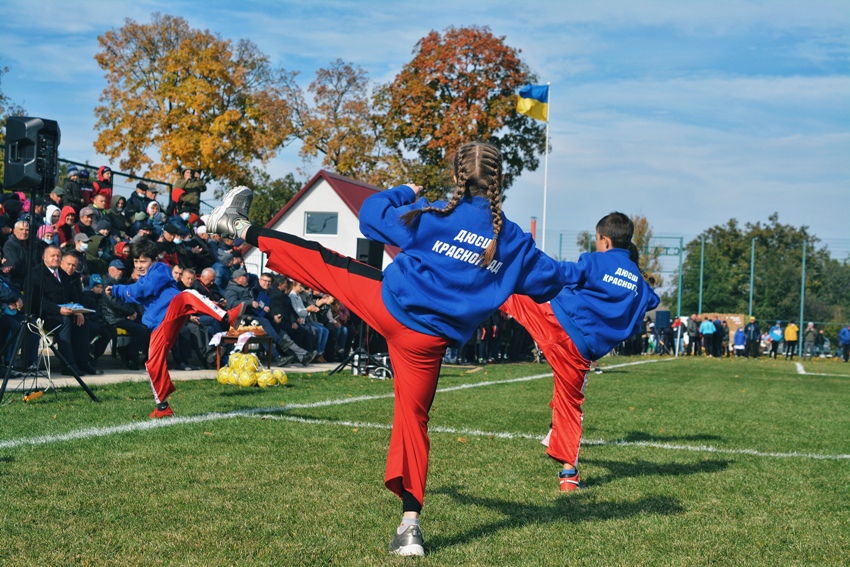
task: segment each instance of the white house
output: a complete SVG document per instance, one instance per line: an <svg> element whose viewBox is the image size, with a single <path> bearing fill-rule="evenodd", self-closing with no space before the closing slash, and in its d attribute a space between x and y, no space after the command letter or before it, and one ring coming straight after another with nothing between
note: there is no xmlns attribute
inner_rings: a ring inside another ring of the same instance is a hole
<svg viewBox="0 0 850 567"><path fill-rule="evenodd" d="M327 171L321 170L267 223L266 227L318 242L327 248L357 259L358 239L364 238L359 229L359 210L366 198L383 189ZM247 245L243 249L245 265L249 272L259 275L265 269L265 255L255 247ZM399 251L396 247L384 246L382 266L386 266Z"/></svg>

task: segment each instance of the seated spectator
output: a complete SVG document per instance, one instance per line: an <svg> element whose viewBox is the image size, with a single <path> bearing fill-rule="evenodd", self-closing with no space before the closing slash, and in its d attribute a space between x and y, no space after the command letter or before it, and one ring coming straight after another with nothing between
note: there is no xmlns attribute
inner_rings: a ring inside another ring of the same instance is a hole
<svg viewBox="0 0 850 567"><path fill-rule="evenodd" d="M65 192L62 187L54 187L48 195L48 200L47 204L48 206L52 205L58 209L61 210L64 205L64 198Z"/></svg>
<svg viewBox="0 0 850 567"><path fill-rule="evenodd" d="M85 234L90 237L94 235L94 226L95 210L90 206L86 206L81 209L79 213L79 220L77 223L77 232Z"/></svg>
<svg viewBox="0 0 850 567"><path fill-rule="evenodd" d="M11 364L12 358L16 354L8 344L14 337L23 321L23 315L21 311L24 305L23 298L18 288L7 277L9 269L0 251L0 263L3 267L0 271L0 342L5 348L5 365ZM34 362L36 353L35 346L37 344L35 335L28 334L31 338L29 353L31 354L27 367Z"/></svg>
<svg viewBox="0 0 850 567"><path fill-rule="evenodd" d="M267 335L273 338L274 346L278 351L274 356L275 361L280 365L287 365L291 360L286 353L291 350L295 356L305 367L316 357L316 352L309 353L294 343L288 334L280 332L273 327L267 318L256 316L252 319L259 323ZM245 303L249 309L255 310L260 306L254 299L248 287L248 276L244 270L240 269L234 272L231 280L225 290L225 298L230 309ZM234 327L239 326L235 323L231 323Z"/></svg>
<svg viewBox="0 0 850 567"><path fill-rule="evenodd" d="M59 223L61 211L61 207L56 207L58 206L51 204L47 205L44 219L46 225L50 225L54 227Z"/></svg>
<svg viewBox="0 0 850 567"><path fill-rule="evenodd" d="M159 203L155 201L150 201L147 206L146 212L148 216L148 221L151 225L157 237L161 236L166 222L166 216L160 209Z"/></svg>
<svg viewBox="0 0 850 567"><path fill-rule="evenodd" d="M55 334L56 345L63 358L61 369L62 375L85 374L98 374L97 370L89 363L89 332L84 315L80 313L75 314L72 310L63 305L79 301L81 293L73 287L80 284L74 282L68 271L75 271L76 259L72 256L66 257L64 270L59 266L62 261L60 248L50 246L46 249L42 263L34 269L33 280L33 313L44 320L46 329L58 328Z"/></svg>
<svg viewBox="0 0 850 567"><path fill-rule="evenodd" d="M3 247L3 255L5 259L3 270L8 276L11 283L15 285L18 290L23 290L25 278L30 269L40 261L40 257L32 257L29 253L29 241L30 227L26 221L20 220L15 222L13 232L6 241Z"/></svg>
<svg viewBox="0 0 850 567"><path fill-rule="evenodd" d="M127 201L126 206L123 212L128 221L132 224L134 215L140 212L146 212L149 200L146 195L148 185L142 181L136 184L134 193L129 198Z"/></svg>
<svg viewBox="0 0 850 567"><path fill-rule="evenodd" d="M303 285L299 282L293 281L289 297L295 311L305 322L305 326L311 329L316 339L316 349L319 354L319 361L324 362L323 354L326 346L329 335L328 330L323 326L318 324L314 316L311 321L311 315L319 312L319 308L314 304L308 304L304 301L310 302L311 293L307 293Z"/></svg>
<svg viewBox="0 0 850 567"><path fill-rule="evenodd" d="M158 242L158 251L162 261L171 266L175 266L179 265L184 266L189 265L189 258L186 249L182 244L182 238L180 237L178 229L174 225L166 224L163 228L163 230Z"/></svg>
<svg viewBox="0 0 850 567"><path fill-rule="evenodd" d="M97 274L91 274L88 286L82 293L81 302L83 306L94 311L94 313L87 314L87 320L90 327L90 334L92 341L90 356L93 367L97 368L97 361L101 358L112 339L115 331L106 321L103 311L104 284L101 276Z"/></svg>
<svg viewBox="0 0 850 567"><path fill-rule="evenodd" d="M141 361L147 358L146 353L149 342L149 329L141 321L141 308L138 304L126 303L104 294L102 301L102 309L105 322L113 327L116 333L129 338L129 343L124 347L117 349L123 363L129 370L139 370ZM108 267L108 275L102 279L105 286L130 283L129 278L124 277L125 265L121 260L113 260Z"/></svg>
<svg viewBox="0 0 850 567"><path fill-rule="evenodd" d="M106 212L104 217L110 224L112 232L119 236L123 236L127 234L130 224L124 213L127 201L123 196L119 196L118 198L113 200L112 207Z"/></svg>
<svg viewBox="0 0 850 567"><path fill-rule="evenodd" d="M106 207L106 196L103 194L98 194L93 197L93 200L91 206L93 213L93 224L95 225L99 222L104 219L109 210Z"/></svg>

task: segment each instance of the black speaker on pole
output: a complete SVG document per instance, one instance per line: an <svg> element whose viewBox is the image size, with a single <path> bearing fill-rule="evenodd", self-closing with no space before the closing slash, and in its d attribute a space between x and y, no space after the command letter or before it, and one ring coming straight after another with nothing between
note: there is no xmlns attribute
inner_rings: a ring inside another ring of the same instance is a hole
<svg viewBox="0 0 850 567"><path fill-rule="evenodd" d="M58 175L58 146L60 142L60 129L56 121L32 117L9 116L6 120L6 134L4 164L5 169L4 182L5 190L28 189L50 189L56 184Z"/></svg>
<svg viewBox="0 0 850 567"><path fill-rule="evenodd" d="M356 259L361 262L382 270L384 246L382 243L363 238L357 238L357 252Z"/></svg>
<svg viewBox="0 0 850 567"><path fill-rule="evenodd" d="M657 329L665 329L671 327L671 316L669 310L657 310L656 313L655 325Z"/></svg>

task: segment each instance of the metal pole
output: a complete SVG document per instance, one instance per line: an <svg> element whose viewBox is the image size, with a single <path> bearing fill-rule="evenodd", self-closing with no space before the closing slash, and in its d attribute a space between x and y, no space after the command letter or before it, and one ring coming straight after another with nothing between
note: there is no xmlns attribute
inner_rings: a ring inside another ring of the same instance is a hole
<svg viewBox="0 0 850 567"><path fill-rule="evenodd" d="M677 316L681 317L682 311L682 280L683 258L683 237L679 237L679 259L678 280L677 303Z"/></svg>
<svg viewBox="0 0 850 567"><path fill-rule="evenodd" d="M551 102L552 100L550 83L547 82L547 102L546 125L546 132L544 170L544 183L543 206L542 231L541 246L541 250L545 251L546 228L547 208L548 176L548 158L549 126L551 114Z"/></svg>
<svg viewBox="0 0 850 567"><path fill-rule="evenodd" d="M757 238L753 237L751 243L751 261L750 278L749 301L748 316L752 317L753 311L753 301L754 279L754 270L755 248L755 244Z"/></svg>
<svg viewBox="0 0 850 567"><path fill-rule="evenodd" d="M559 233L559 249L558 258L559 260L563 260L562 250L563 248L563 233Z"/></svg>
<svg viewBox="0 0 850 567"><path fill-rule="evenodd" d="M705 237L703 234L701 237L701 246L700 267L698 303L698 308L697 313L701 315L702 313L703 280L704 274L704 259L705 241Z"/></svg>
<svg viewBox="0 0 850 567"><path fill-rule="evenodd" d="M800 319L798 341L798 355L802 361L803 351L803 345L802 336L804 332L804 304L805 290L806 268L806 261L807 243L804 239L802 253L802 264L801 287L800 312Z"/></svg>

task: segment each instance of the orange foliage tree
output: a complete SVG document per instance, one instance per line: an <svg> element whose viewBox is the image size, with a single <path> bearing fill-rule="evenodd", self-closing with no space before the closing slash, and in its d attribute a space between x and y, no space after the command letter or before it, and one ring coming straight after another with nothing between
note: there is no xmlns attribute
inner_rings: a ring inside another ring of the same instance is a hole
<svg viewBox="0 0 850 567"><path fill-rule="evenodd" d="M505 44L504 37L494 36L487 27L449 27L441 34L433 30L416 44L413 58L391 83L378 89L375 96L376 111L382 129L381 134L385 152L383 159L396 165L388 169L397 182L412 181L423 185L429 198L441 198L453 184L451 178L451 159L456 149L465 142L476 140L488 141L501 148L505 165L504 188L508 187L523 170L536 170L545 145L544 126L540 123L516 112L517 93L522 86L537 79L519 57L519 51Z"/></svg>
<svg viewBox="0 0 850 567"><path fill-rule="evenodd" d="M202 170L206 182L215 179L230 182L245 178L254 159L266 163L291 136L292 126L284 88L293 76L284 70L271 68L267 57L250 41L243 40L233 43L205 30L192 29L183 18L153 13L151 23L141 24L127 18L123 27L110 30L98 38L101 50L95 57L108 81L96 109L98 137L94 144L97 151L119 161L121 169L165 179L182 165Z"/></svg>

